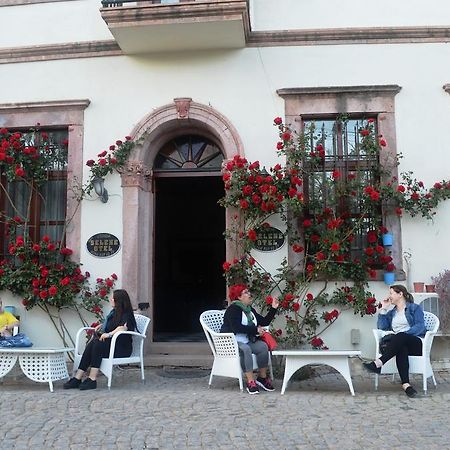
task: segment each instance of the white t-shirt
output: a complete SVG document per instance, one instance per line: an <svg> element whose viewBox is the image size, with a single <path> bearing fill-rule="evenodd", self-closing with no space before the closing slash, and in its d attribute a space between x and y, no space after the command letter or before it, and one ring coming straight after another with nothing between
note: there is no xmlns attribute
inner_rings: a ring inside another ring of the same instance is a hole
<svg viewBox="0 0 450 450"><path fill-rule="evenodd" d="M396 311L392 319L392 329L396 334L402 332L408 331L410 328L410 326L407 320L405 315L405 311L402 312Z"/></svg>
<svg viewBox="0 0 450 450"><path fill-rule="evenodd" d="M249 339L247 334L239 333L236 334L236 339L238 342L245 343L245 344L249 342ZM248 325L248 320L246 315L245 312L242 312L242 316L241 323L243 325ZM252 311L251 314L253 319L253 323L256 324L257 322L255 315L254 315Z"/></svg>

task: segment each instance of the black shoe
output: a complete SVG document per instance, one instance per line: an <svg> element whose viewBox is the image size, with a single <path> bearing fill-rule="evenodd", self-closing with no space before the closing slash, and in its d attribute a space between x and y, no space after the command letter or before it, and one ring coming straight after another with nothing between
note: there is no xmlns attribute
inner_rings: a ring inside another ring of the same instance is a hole
<svg viewBox="0 0 450 450"><path fill-rule="evenodd" d="M80 384L79 389L82 390L87 390L96 389L97 387L97 383L96 381L91 379L88 377Z"/></svg>
<svg viewBox="0 0 450 450"><path fill-rule="evenodd" d="M259 394L259 390L258 386L254 380L248 381L246 389L248 393L252 395L257 394Z"/></svg>
<svg viewBox="0 0 450 450"><path fill-rule="evenodd" d="M381 366L379 369L375 364L373 361L369 363L363 363L363 367L368 371L373 373L380 374L381 372Z"/></svg>
<svg viewBox="0 0 450 450"><path fill-rule="evenodd" d="M405 390L406 395L410 398L412 398L416 396L417 395L417 391L411 386L408 386Z"/></svg>
<svg viewBox="0 0 450 450"><path fill-rule="evenodd" d="M272 383L271 379L267 377L265 378L258 377L256 380L256 384L260 387L267 391L271 392L275 390Z"/></svg>
<svg viewBox="0 0 450 450"><path fill-rule="evenodd" d="M70 378L63 386L64 389L74 389L79 388L80 384L81 384L81 380L79 380L74 377L72 378Z"/></svg>

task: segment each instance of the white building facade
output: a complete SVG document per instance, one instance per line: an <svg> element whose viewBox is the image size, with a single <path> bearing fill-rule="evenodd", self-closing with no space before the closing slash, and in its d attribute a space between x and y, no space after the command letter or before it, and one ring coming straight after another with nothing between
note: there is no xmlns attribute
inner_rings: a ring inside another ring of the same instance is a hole
<svg viewBox="0 0 450 450"><path fill-rule="evenodd" d="M227 217L216 201L224 194L220 171L220 162L239 154L268 167L278 162L275 146L278 138L271 123L278 115L294 126L302 116L327 117L339 114L373 114L390 146L403 155L399 171L411 171L427 185L448 177L450 140L450 4L444 0L432 0L425 5L417 0L379 1L372 9L352 0L338 2L295 0L223 0L147 1L101 5L98 0L0 0L0 127L22 129L36 125L67 130L69 144L68 175L69 184L89 177L85 162L127 135L141 140L123 173L108 176L105 183L110 199L104 204L94 194L83 201L79 210L68 193L66 215L74 217L66 238L67 245L94 277L117 273L120 285L128 290L135 304L148 303L153 326L151 340L170 340L170 334L196 334L199 330L198 315L204 309L221 307L226 293L221 265L230 256L223 237ZM431 282L431 277L448 268L450 211L449 202L441 204L432 222L404 215L395 226L399 237L396 252L400 281L411 287L413 281ZM373 317L360 318L346 311L324 338L331 348L361 349L367 356L374 352L370 329L376 325ZM19 300L3 292L4 303L18 306L24 330L32 339L49 345L55 338L39 311L24 311ZM99 233L110 233L120 240L120 250L109 258L98 258L87 250L88 239ZM274 270L287 252L286 247L261 257ZM180 149L179 171L165 169L173 148ZM386 295L387 287L381 280L372 282L370 288L379 296ZM360 343L351 343L351 328L361 330ZM205 149L201 157L192 156L200 148ZM403 256L410 253L408 268Z"/></svg>

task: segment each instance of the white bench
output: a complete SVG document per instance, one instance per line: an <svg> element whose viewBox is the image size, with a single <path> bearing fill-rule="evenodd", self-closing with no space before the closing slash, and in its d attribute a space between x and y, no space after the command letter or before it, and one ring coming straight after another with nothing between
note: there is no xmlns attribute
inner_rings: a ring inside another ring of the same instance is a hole
<svg viewBox="0 0 450 450"><path fill-rule="evenodd" d="M8 373L9 373L19 359L20 366L24 374L30 379L37 382L48 382L50 391L53 392L53 381L69 378L66 361L66 353L74 350L74 348L47 348L31 347L21 348L18 347L14 348L0 348L0 381Z"/></svg>
<svg viewBox="0 0 450 450"><path fill-rule="evenodd" d="M346 380L350 389L352 395L354 396L354 391L350 372L349 361L348 362L349 357L354 357L360 355L361 351L343 351L321 350L312 350L308 351L300 350L275 350L271 354L281 356L285 356L285 369L281 393L284 394L287 384L294 373L302 367L311 364L323 364L331 366L339 372Z"/></svg>

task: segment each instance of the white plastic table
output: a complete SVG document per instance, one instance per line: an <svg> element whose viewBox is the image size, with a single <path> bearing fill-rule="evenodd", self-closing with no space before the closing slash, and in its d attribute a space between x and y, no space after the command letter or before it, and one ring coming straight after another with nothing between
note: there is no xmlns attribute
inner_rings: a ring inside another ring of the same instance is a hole
<svg viewBox="0 0 450 450"><path fill-rule="evenodd" d="M17 348L0 348L0 380L8 373L9 373L19 358L19 363L23 373L30 379L37 382L48 382L50 391L53 392L53 381L69 378L66 361L66 353L74 350L74 348L43 348L35 347Z"/></svg>
<svg viewBox="0 0 450 450"><path fill-rule="evenodd" d="M285 369L281 394L284 394L287 385L290 379L295 372L302 367L311 364L323 364L328 365L336 369L346 380L350 389L351 394L355 396L350 372L349 361L348 362L349 357L354 357L360 355L361 351L346 351L318 350L276 350L271 353L274 355L285 356Z"/></svg>

